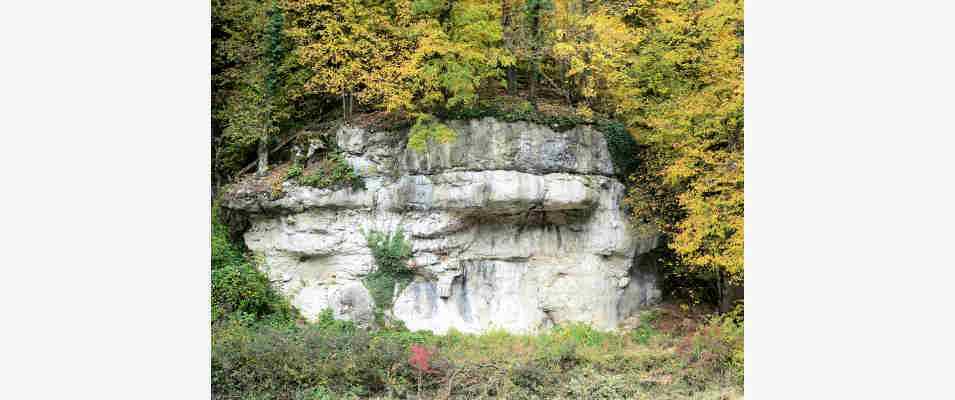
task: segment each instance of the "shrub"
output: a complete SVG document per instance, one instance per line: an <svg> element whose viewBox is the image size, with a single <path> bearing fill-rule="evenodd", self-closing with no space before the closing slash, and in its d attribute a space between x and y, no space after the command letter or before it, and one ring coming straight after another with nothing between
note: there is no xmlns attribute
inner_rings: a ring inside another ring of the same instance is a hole
<svg viewBox="0 0 955 400"><path fill-rule="evenodd" d="M367 275L363 280L376 304L376 316L380 319L383 311L391 308L396 284L399 290L410 282L413 276L413 270L408 264L412 251L411 244L404 238L404 233L400 228L391 233L387 233L373 230L364 233L368 246L371 250L376 266L376 270Z"/></svg>
<svg viewBox="0 0 955 400"><path fill-rule="evenodd" d="M305 389L297 391L293 394L292 398L295 400L332 400L336 399L331 392L322 386L318 387Z"/></svg>
<svg viewBox="0 0 955 400"><path fill-rule="evenodd" d="M687 362L685 357L697 349L673 351L669 344L652 342L652 348L630 344L625 334L596 331L580 324L561 326L534 336L515 335L499 331L478 335L454 333L439 337L427 332L409 332L405 330L359 330L351 322L334 320L330 311L324 311L315 324L245 324L228 321L213 326L213 392L215 398L304 399L313 398L511 398L515 399L578 398L608 399L625 398L726 398L725 394L741 390L741 380L724 379L735 375L719 372L712 363ZM712 352L719 345L692 337L689 343ZM717 336L710 331L699 334L722 340L738 336L722 329ZM604 352L602 360L582 355ZM722 324L728 320L712 318Z"/></svg>
<svg viewBox="0 0 955 400"><path fill-rule="evenodd" d="M655 310L651 310L640 314L640 325L631 332L631 336L634 341L643 345L647 345L653 337L658 335L659 333L653 325L659 318L659 313Z"/></svg>
<svg viewBox="0 0 955 400"><path fill-rule="evenodd" d="M270 200L277 200L281 198L284 194L284 190L283 185L284 180L279 176L277 176L272 179L270 186L270 190L269 195Z"/></svg>
<svg viewBox="0 0 955 400"><path fill-rule="evenodd" d="M633 398L633 388L628 385L620 376L606 374L588 367L586 367L569 377L567 385L566 392L569 398L583 398L597 400L612 400Z"/></svg>
<svg viewBox="0 0 955 400"><path fill-rule="evenodd" d="M285 177L286 180L291 180L300 177L303 173L303 167L297 163L293 163L286 172Z"/></svg>
<svg viewBox="0 0 955 400"><path fill-rule="evenodd" d="M542 392L548 385L552 385L554 381L550 372L538 363L532 361L518 364L512 371L510 378L512 383L519 387L524 388L532 392Z"/></svg>
<svg viewBox="0 0 955 400"><path fill-rule="evenodd" d="M316 324L319 329L325 332L330 332L343 335L352 334L356 331L357 327L352 321L335 319L332 310L327 308L320 312L318 320Z"/></svg>
<svg viewBox="0 0 955 400"><path fill-rule="evenodd" d="M420 373L427 373L431 371L430 364L430 359L433 353L433 351L423 346L415 344L410 347L412 355L409 359L409 364Z"/></svg>
<svg viewBox="0 0 955 400"><path fill-rule="evenodd" d="M230 239L228 226L220 222L219 216L221 211L215 205L212 209L212 224L211 247L211 266L213 270L221 268L228 265L241 263L246 261L243 253L240 247L233 244Z"/></svg>
<svg viewBox="0 0 955 400"><path fill-rule="evenodd" d="M235 318L245 321L250 321L268 319L276 321L291 321L298 315L283 297L276 293L270 285L268 278L254 267L239 246L230 241L228 228L219 222L217 216L217 209L213 207L211 272L212 276L212 322L221 321L228 318Z"/></svg>
<svg viewBox="0 0 955 400"><path fill-rule="evenodd" d="M742 307L738 306L734 311L720 316L713 316L694 333L685 337L678 345L677 351L686 367L684 371L686 380L697 385L702 385L713 379L729 379L742 385L743 373L743 326L737 319L737 314L741 312Z"/></svg>
<svg viewBox="0 0 955 400"><path fill-rule="evenodd" d="M418 117L409 134L408 147L420 153L426 149L429 141L434 140L440 143L444 144L452 142L457 138L456 132L430 115L425 114Z"/></svg>
<svg viewBox="0 0 955 400"><path fill-rule="evenodd" d="M252 393L268 393L279 398L290 398L316 388L326 389L338 393L351 393L364 396L391 388L406 390L415 377L411 368L407 367L408 349L396 343L385 340L374 340L368 332L356 329L347 322L329 324L327 318L325 323L298 326L290 324L283 326L260 324L247 325L231 323L221 324L214 330L212 353L212 383L215 396L229 397Z"/></svg>
<svg viewBox="0 0 955 400"><path fill-rule="evenodd" d="M578 361L577 352L578 342L565 338L548 336L544 336L535 359L545 365L549 365L556 366L562 369L567 369L576 365Z"/></svg>
<svg viewBox="0 0 955 400"><path fill-rule="evenodd" d="M303 185L320 188L334 188L346 186L354 190L365 189L364 181L354 168L347 162L341 154L337 153L332 153L317 164L317 166L308 173L298 177L297 182Z"/></svg>
<svg viewBox="0 0 955 400"><path fill-rule="evenodd" d="M616 336L612 333L600 331L587 324L581 323L567 323L554 328L552 333L556 335L562 335L578 344L589 346L599 346L613 339Z"/></svg>
<svg viewBox="0 0 955 400"><path fill-rule="evenodd" d="M406 261L410 258L412 249L410 243L405 239L403 230L399 228L390 233L373 230L366 231L364 236L380 271L392 273L407 272L411 272L406 263Z"/></svg>
<svg viewBox="0 0 955 400"><path fill-rule="evenodd" d="M418 396L420 399L423 380L424 375L435 372L431 367L431 358L434 352L431 350L423 346L415 344L410 347L411 355L408 360L409 365L415 370L417 377L417 398Z"/></svg>
<svg viewBox="0 0 955 400"><path fill-rule="evenodd" d="M637 170L640 162L640 158L636 156L639 152L639 147L636 141L621 122L615 120L605 119L597 119L595 127L598 131L602 132L607 143L608 149L617 174L619 177L628 177Z"/></svg>

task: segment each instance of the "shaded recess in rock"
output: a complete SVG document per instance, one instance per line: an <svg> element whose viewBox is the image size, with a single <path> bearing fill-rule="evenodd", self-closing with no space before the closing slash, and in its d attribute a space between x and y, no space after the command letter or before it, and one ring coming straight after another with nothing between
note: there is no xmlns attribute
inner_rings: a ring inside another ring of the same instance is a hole
<svg viewBox="0 0 955 400"><path fill-rule="evenodd" d="M391 313L413 330L480 332L497 328L513 332L533 332L562 322L581 321L602 329L612 329L639 309L660 300L655 270L638 262L639 256L657 246L657 236L647 229L629 229L621 203L626 189L617 179L603 134L585 125L558 132L539 124L481 119L446 122L458 135L454 142L443 144L430 142L423 153L404 148L406 132L386 132L343 126L335 134L337 145L366 183L365 190L309 188L285 182L281 199L272 199L257 186L236 184L224 194L220 206L249 216L248 230L243 234L246 245L263 260L261 267L307 318L316 318L323 309L331 308L336 316L369 325L375 304L360 280L376 267L361 230L405 230L411 243L416 278L395 297Z"/></svg>

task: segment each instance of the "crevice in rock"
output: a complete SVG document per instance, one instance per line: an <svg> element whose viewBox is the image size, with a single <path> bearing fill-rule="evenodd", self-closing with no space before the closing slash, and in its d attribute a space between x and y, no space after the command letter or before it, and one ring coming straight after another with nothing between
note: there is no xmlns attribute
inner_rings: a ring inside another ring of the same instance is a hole
<svg viewBox="0 0 955 400"><path fill-rule="evenodd" d="M409 169L403 172L414 172L405 176L411 177L420 176L434 177L433 176L449 173L470 172L493 172L497 171L510 172L516 172L545 177L549 175L563 174L570 175L588 177L599 177L617 180L617 176L613 174L607 174L596 172L583 173L570 170L533 170L516 168L512 169L506 168L485 169L467 168L450 168L428 172L430 169L424 170Z"/></svg>
<svg viewBox="0 0 955 400"><path fill-rule="evenodd" d="M312 280L338 273L337 283L325 285L320 281L308 281L301 296L289 299L304 307L307 319L323 305L329 291L361 279L371 257L359 230L404 228L416 262L414 283L400 292L391 311L411 329L479 331L494 326L510 331L532 331L543 325L552 326L559 320L581 320L607 327L619 320L617 312L631 309L620 301L626 288L636 289L635 268L627 258L643 248L623 239L617 225L623 218L619 202L622 182L610 172L604 143L591 133L557 135L532 124L464 121L459 141L449 147L431 148L427 154L409 154L405 136L357 131L357 136L337 135L341 149L361 165L388 171L359 173L376 176L363 191L321 189L286 185L284 198L270 201L268 189L256 185L232 190L237 196L229 205L254 218L252 226L259 231L244 235L296 284L301 276ZM342 308L336 314L359 314L368 288L362 287L349 300L327 305ZM299 250L297 255L277 253L288 248ZM286 224L271 219L294 218ZM639 305L645 298L634 298Z"/></svg>

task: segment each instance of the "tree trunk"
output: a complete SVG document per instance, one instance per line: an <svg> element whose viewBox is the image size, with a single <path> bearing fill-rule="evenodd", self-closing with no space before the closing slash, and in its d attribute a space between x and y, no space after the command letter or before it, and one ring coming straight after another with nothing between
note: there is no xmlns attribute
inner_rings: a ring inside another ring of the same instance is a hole
<svg viewBox="0 0 955 400"><path fill-rule="evenodd" d="M724 279L722 271L719 271L717 281L717 292L719 305L718 306L718 310L721 315L726 312L726 298L724 287Z"/></svg>
<svg viewBox="0 0 955 400"><path fill-rule="evenodd" d="M511 12L510 5L507 0L501 0L501 13L502 17L501 22L504 45L507 50L513 54L513 34L511 30L511 19L510 14ZM506 68L507 92L510 96L516 94L517 84L516 67L512 65Z"/></svg>
<svg viewBox="0 0 955 400"><path fill-rule="evenodd" d="M352 114L352 109L351 94L348 92L342 92L342 110L343 118L346 122L351 120Z"/></svg>
<svg viewBox="0 0 955 400"><path fill-rule="evenodd" d="M268 145L266 137L260 137L258 144L258 153L257 176L264 176L268 168Z"/></svg>
<svg viewBox="0 0 955 400"><path fill-rule="evenodd" d="M517 88L517 75L516 70L514 66L509 66L506 71L507 81L507 93L510 95L515 95Z"/></svg>
<svg viewBox="0 0 955 400"><path fill-rule="evenodd" d="M220 181L218 165L218 152L217 150L220 142L215 128L212 128L212 138L211 142L212 146L212 167L211 180L212 186L211 191L212 199L215 199L218 186ZM215 122L212 123L215 125Z"/></svg>
<svg viewBox="0 0 955 400"><path fill-rule="evenodd" d="M718 285L719 291L719 312L722 314L731 311L738 300L742 300L744 295L743 290L743 286L733 283L727 280L724 273L721 271L719 275Z"/></svg>
<svg viewBox="0 0 955 400"><path fill-rule="evenodd" d="M564 77L564 82L566 86L564 91L565 99L569 108L574 106L573 102L574 84L574 80L566 78L569 71L569 64L567 61L563 61L560 63L561 71L561 76Z"/></svg>

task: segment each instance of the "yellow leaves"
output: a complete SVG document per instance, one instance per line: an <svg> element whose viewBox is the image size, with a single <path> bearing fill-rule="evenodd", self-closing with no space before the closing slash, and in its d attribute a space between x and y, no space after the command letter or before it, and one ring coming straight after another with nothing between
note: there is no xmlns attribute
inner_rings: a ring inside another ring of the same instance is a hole
<svg viewBox="0 0 955 400"><path fill-rule="evenodd" d="M409 45L397 32L399 27L394 25L407 20L390 2L377 2L346 0L288 0L290 25L286 32L298 43L297 54L300 62L311 69L312 76L306 84L306 89L314 93L322 93L330 95L352 94L359 102L367 104L380 102L389 107L399 107L402 102L388 98L401 90L394 85L401 72L399 67Z"/></svg>
<svg viewBox="0 0 955 400"><path fill-rule="evenodd" d="M569 58L570 68L565 75L568 77L572 77L581 73L588 69L588 65L585 64L581 58L574 56Z"/></svg>
<svg viewBox="0 0 955 400"><path fill-rule="evenodd" d="M589 99L597 96L597 89L595 86L596 84L594 79L588 79L584 81L582 86L580 90L582 96Z"/></svg>
<svg viewBox="0 0 955 400"><path fill-rule="evenodd" d="M516 65L517 58L511 54L505 51L500 51L496 58L500 66L504 67L508 67Z"/></svg>
<svg viewBox="0 0 955 400"><path fill-rule="evenodd" d="M474 103L482 89L504 84L503 71L540 67L544 95L556 93L572 103L577 115L589 119L599 113L610 114L628 124L631 134L658 154L659 162L646 175L657 181L657 191L633 195L635 207L657 213L679 210L667 217L666 229L672 236L671 247L694 268L717 269L741 277L743 236L742 81L742 5L739 1L689 2L678 0L635 0L627 3L554 0L552 6L539 14L540 31L535 31L520 4L488 0L417 3L431 12L413 13L411 0L287 0L293 22L286 33L298 43L298 58L314 72L305 87L319 93L351 92L362 103L394 111L417 112ZM422 125L414 145L425 145L428 140L442 141L441 129Z"/></svg>
<svg viewBox="0 0 955 400"><path fill-rule="evenodd" d="M565 42L559 42L554 45L552 50L555 56L559 58L568 58L574 54L576 54L576 48L572 44Z"/></svg>
<svg viewBox="0 0 955 400"><path fill-rule="evenodd" d="M672 236L670 247L692 268L725 271L731 280L743 279L743 178L742 129L743 101L741 36L742 4L734 1L722 1L697 9L679 1L645 0L643 5L627 12L649 23L641 32L642 38L633 66L640 74L639 78L655 96L649 97L639 94L639 87L632 91L641 101L618 100L618 110L627 122L648 127L636 131L640 140L666 161L657 167L663 190L671 192L681 214L666 225ZM651 195L638 191L630 193L635 201L655 201ZM655 204L639 208L657 210L666 205ZM617 37L611 29L605 36Z"/></svg>
<svg viewBox="0 0 955 400"><path fill-rule="evenodd" d="M678 196L678 201L686 212L686 217L677 224L677 232L670 246L691 264L703 268L715 268L727 272L731 277L740 278L743 268L743 161L741 153L724 151L704 151L699 148L693 148L677 159L667 171L668 178L678 178L684 182L689 182L687 189Z"/></svg>
<svg viewBox="0 0 955 400"><path fill-rule="evenodd" d="M579 105L575 111L575 114L585 119L585 120L589 120L593 118L594 114L593 110L589 107L585 105Z"/></svg>
<svg viewBox="0 0 955 400"><path fill-rule="evenodd" d="M606 98L613 108L615 102L632 102L626 98L635 94L633 88L636 84L626 71L633 62L633 51L641 40L637 32L627 26L619 16L611 14L602 6L584 13L578 2L555 2L555 10L549 21L550 57L564 68L558 70L564 78L572 83L569 88L576 91L577 95L587 99Z"/></svg>
<svg viewBox="0 0 955 400"><path fill-rule="evenodd" d="M503 35L500 23L500 8L498 3L486 0L462 0L451 3L447 16L440 16L436 13L421 13L409 28L410 36L414 40L407 57L398 69L402 74L398 79L407 89L401 94L412 98L404 103L412 106L404 110L411 111L419 108L444 107L473 103L477 97L477 91L482 82L495 80L501 76L500 67L516 65L516 57L500 47Z"/></svg>

